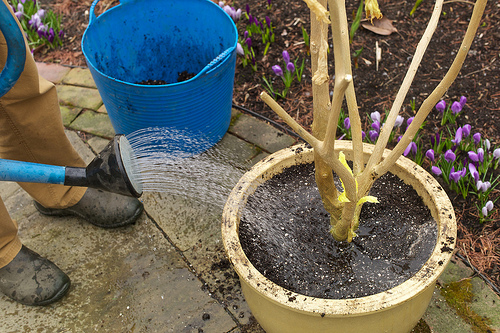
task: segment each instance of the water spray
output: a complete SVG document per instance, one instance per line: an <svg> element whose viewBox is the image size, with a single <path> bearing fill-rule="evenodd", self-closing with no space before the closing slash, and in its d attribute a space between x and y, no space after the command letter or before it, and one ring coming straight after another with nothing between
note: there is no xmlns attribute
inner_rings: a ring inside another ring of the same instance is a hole
<svg viewBox="0 0 500 333"><path fill-rule="evenodd" d="M124 135L116 135L100 153L85 167L58 166L12 160L0 159L0 181L8 181L37 183L58 184L70 186L76 186L89 187L124 195L136 197L140 197L143 192L142 184L137 178L138 173L135 154L129 142Z"/></svg>

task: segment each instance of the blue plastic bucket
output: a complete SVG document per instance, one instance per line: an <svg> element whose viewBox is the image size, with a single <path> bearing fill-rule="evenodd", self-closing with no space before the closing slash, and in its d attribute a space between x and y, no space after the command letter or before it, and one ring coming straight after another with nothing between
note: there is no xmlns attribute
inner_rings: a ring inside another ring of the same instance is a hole
<svg viewBox="0 0 500 333"><path fill-rule="evenodd" d="M163 127L181 131L212 145L218 142L228 129L230 121L236 57L237 30L233 21L219 6L208 0L122 0L120 4L95 17L94 9L99 0L95 0L90 9L90 21L82 40L82 49L88 65L116 133L125 135L149 127ZM178 83L178 75L183 72L195 74L191 79ZM140 82L159 80L168 83L160 85L147 85ZM191 142L186 142L186 151L197 151Z"/></svg>

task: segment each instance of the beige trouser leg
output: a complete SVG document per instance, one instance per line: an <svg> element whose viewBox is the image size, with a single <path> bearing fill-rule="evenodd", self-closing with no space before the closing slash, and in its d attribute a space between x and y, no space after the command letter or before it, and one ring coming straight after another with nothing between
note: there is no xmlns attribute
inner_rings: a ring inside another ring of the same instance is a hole
<svg viewBox="0 0 500 333"><path fill-rule="evenodd" d="M27 57L24 71L12 89L0 99L0 158L64 166L85 166L84 162L73 148L65 135L60 112L56 90L53 84L39 76L36 65L27 46ZM65 208L76 204L84 194L86 188L70 187L59 185L20 183L19 185L38 202L46 207L55 208ZM21 244L17 236L17 227L8 214L2 202L0 208L0 268L10 262L20 250ZM4 37L0 31L0 68L4 67L7 57L7 47ZM8 5L5 0L0 6Z"/></svg>

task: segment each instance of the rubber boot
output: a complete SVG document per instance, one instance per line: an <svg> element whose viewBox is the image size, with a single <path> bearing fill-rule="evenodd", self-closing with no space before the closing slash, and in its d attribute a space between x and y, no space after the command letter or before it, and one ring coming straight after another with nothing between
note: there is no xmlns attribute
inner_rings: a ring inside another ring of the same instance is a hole
<svg viewBox="0 0 500 333"><path fill-rule="evenodd" d="M0 292L14 300L22 304L29 305L46 305L54 302L62 298L68 292L70 285L70 280L68 276L49 260L40 256L40 255L24 246L22 246L21 250L11 262L0 269Z"/></svg>
<svg viewBox="0 0 500 333"><path fill-rule="evenodd" d="M105 228L112 228L119 227L134 223L143 211L143 204L137 198L120 195L92 188L88 188L80 201L75 205L71 207L63 209L59 209L47 208L35 201L35 206L39 212L45 215L58 216L66 216L71 215L78 216L97 226Z"/></svg>

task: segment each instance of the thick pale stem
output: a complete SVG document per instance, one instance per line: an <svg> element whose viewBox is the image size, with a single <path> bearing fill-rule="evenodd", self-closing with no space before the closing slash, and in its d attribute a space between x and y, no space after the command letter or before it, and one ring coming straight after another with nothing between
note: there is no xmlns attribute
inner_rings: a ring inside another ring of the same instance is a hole
<svg viewBox="0 0 500 333"><path fill-rule="evenodd" d="M332 24L333 46L335 66L335 77L341 77L352 76L349 36L349 31L344 0L328 0L329 7ZM361 121L355 96L354 85L350 84L346 91L346 101L348 106L354 152L353 165L354 175L358 175L363 169L363 153L362 136Z"/></svg>
<svg viewBox="0 0 500 333"><path fill-rule="evenodd" d="M320 142L319 140L318 140L298 124L276 101L265 92L261 92L260 96L263 101L276 113L299 135L310 144L314 147L318 147Z"/></svg>
<svg viewBox="0 0 500 333"><path fill-rule="evenodd" d="M313 106L313 114L312 133L318 140L323 140L325 136L331 105L329 95L329 80L327 58L327 49L328 45L325 42L325 37L328 36L328 24L322 19L318 17L312 9L310 13L311 30L310 39L311 61L311 67L313 75L320 69L325 72L323 74L327 79L322 82L318 80L313 80L312 84ZM338 200L338 192L334 183L334 179L331 167L315 151L314 155L315 171L315 179L325 209L330 213L332 222L339 220L342 209L342 205ZM318 3L326 9L327 0L319 0Z"/></svg>

